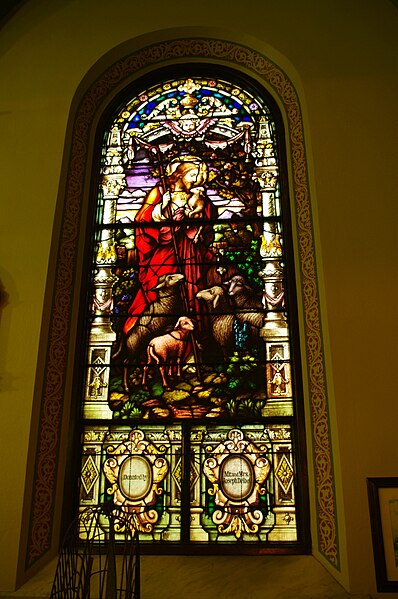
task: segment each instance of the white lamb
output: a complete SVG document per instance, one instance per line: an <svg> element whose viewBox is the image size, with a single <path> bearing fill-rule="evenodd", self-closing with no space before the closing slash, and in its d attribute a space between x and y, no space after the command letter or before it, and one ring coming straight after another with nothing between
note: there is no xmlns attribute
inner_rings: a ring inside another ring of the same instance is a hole
<svg viewBox="0 0 398 599"><path fill-rule="evenodd" d="M168 376L171 377L173 364L177 364L177 377L181 377L181 362L185 349L189 334L194 330L194 324L192 320L186 316L182 316L178 320L173 331L157 337L153 338L148 345L147 352L147 363L143 370L142 384L146 389L147 383L147 372L149 367L152 363L156 363L159 367L163 386L166 390L171 390L166 377L166 367L168 370Z"/></svg>

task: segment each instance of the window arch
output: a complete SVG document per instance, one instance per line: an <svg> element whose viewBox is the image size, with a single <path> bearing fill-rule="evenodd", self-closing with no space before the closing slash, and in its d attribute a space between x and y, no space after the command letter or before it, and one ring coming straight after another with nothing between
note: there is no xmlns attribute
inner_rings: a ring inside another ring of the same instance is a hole
<svg viewBox="0 0 398 599"><path fill-rule="evenodd" d="M288 160L291 167L294 214L299 250L298 254L304 316L303 327L303 343L306 351L305 364L307 374L313 443L314 473L314 500L317 529L316 547L332 566L339 568L339 552L337 538L337 519L334 495L334 480L323 351L313 236L306 165L303 129L298 98L294 86L285 72L260 53L224 40L194 38L174 40L139 49L123 47L119 51L119 59L115 62L113 53L88 76L77 93L71 112L64 166L59 195L59 215L55 229L54 273L49 290L52 300L48 315L48 342L42 346L42 358L46 365L42 381L38 380L36 402L41 405L38 421L35 464L31 474L33 491L26 519L26 568L31 568L52 549L56 549L60 505L57 499L57 475L63 477L65 429L68 425L69 402L76 396L68 375L74 369L75 325L79 317L79 310L74 299L74 284L81 280L81 249L85 243L80 231L86 218L93 147L93 133L104 106L115 93L148 69L156 68L160 62L176 64L188 60L232 65L238 71L250 73L270 90L283 109L288 143Z"/></svg>
<svg viewBox="0 0 398 599"><path fill-rule="evenodd" d="M210 65L189 64L157 71L127 87L113 102L98 131L103 140L98 149L99 184L95 206L93 248L87 310L87 349L82 408L84 444L81 471L80 509L109 501L121 509L133 533L139 532L142 543L183 544L218 548L307 550L308 516L304 510L307 480L302 435L297 434L303 426L294 278L283 125L275 102L248 77Z"/></svg>

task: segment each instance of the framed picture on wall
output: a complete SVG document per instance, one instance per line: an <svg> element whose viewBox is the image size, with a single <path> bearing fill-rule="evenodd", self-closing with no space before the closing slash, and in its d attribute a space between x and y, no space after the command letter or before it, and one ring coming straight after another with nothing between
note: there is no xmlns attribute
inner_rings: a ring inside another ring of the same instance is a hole
<svg viewBox="0 0 398 599"><path fill-rule="evenodd" d="M378 477L367 479L370 516L375 567L377 588L378 592L398 592L398 477Z"/></svg>

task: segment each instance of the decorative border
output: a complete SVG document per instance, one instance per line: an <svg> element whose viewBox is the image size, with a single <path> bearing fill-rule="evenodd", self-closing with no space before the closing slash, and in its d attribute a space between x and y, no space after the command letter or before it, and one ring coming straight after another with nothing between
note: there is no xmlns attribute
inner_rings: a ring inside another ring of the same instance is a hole
<svg viewBox="0 0 398 599"><path fill-rule="evenodd" d="M71 149L62 227L57 259L57 266L53 302L50 317L49 339L40 418L26 564L29 568L50 549L55 498L57 469L72 308L73 288L77 258L78 238L82 207L84 182L87 174L87 158L94 118L103 103L144 68L158 67L163 63L193 58L245 68L267 83L282 101L287 119L290 144L296 212L305 324L305 334L310 391L314 454L319 550L335 568L339 568L337 533L337 518L334 491L333 467L329 423L327 393L321 330L319 300L316 276L316 265L303 130L299 101L294 86L285 73L271 61L253 50L230 42L211 39L191 38L158 43L136 51L113 64L87 90L77 110L73 125Z"/></svg>

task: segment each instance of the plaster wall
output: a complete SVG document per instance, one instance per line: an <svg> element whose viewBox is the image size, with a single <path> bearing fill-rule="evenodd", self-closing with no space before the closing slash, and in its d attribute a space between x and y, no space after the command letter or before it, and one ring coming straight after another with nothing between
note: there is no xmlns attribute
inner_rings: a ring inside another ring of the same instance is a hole
<svg viewBox="0 0 398 599"><path fill-rule="evenodd" d="M111 5L103 0L28 0L3 27L0 38L0 110L2 187L0 253L0 280L8 297L1 309L0 338L0 388L2 395L0 465L4 485L0 500L0 590L12 590L16 583L22 516L26 466L35 456L28 453L28 446L41 324L53 224L69 110L75 91L92 65L115 46L142 34L157 41L185 31L190 35L195 31L243 43L266 55L284 68L296 85L302 103L314 209L324 333L328 342L327 364L338 489L342 557L341 574L334 573L351 592L376 592L366 491L366 476L397 476L395 373L397 326L397 309L393 299L398 292L396 239L396 192L398 175L396 165L398 67L398 10L389 0L314 0L250 1L243 6L235 0L183 5L174 0L167 3L120 0Z"/></svg>

